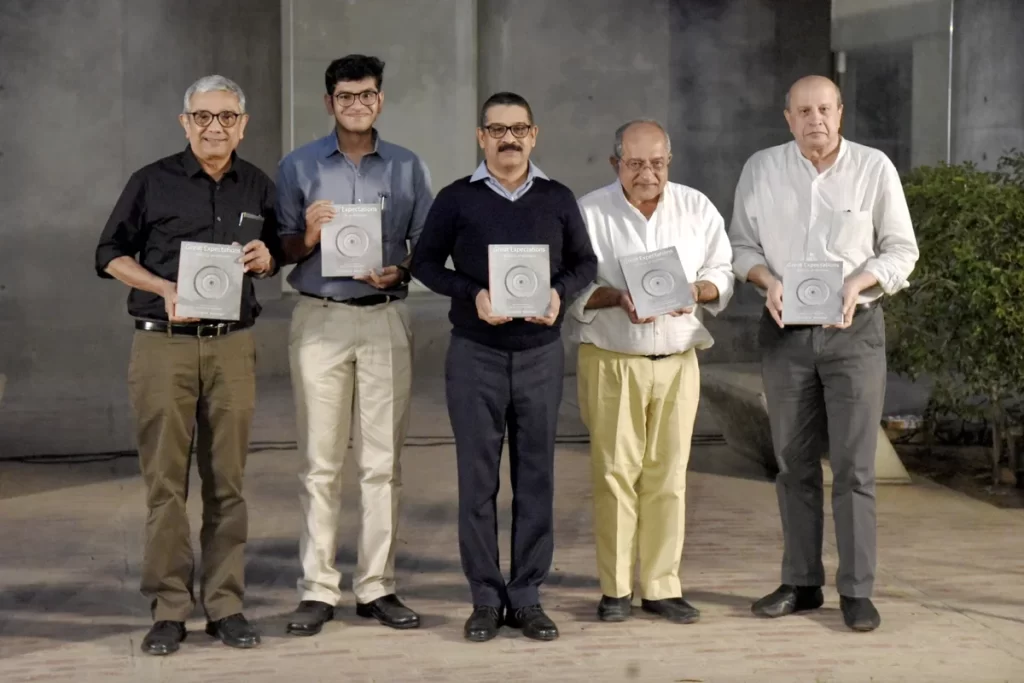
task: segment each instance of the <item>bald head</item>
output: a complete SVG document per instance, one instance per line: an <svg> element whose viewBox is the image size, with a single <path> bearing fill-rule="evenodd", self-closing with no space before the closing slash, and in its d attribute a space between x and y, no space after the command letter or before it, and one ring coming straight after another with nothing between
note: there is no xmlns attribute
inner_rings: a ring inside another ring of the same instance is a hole
<svg viewBox="0 0 1024 683"><path fill-rule="evenodd" d="M838 148L842 109L841 94L835 83L829 79L821 76L805 76L792 85L787 94L784 114L794 138L804 155L810 158L817 158L829 154Z"/></svg>
<svg viewBox="0 0 1024 683"><path fill-rule="evenodd" d="M668 169L671 159L671 145L668 133L659 122L649 119L639 119L628 122L617 129L615 135L614 155L610 161L617 173L625 193L631 201L644 202L652 201L658 198L668 179Z"/></svg>
<svg viewBox="0 0 1024 683"><path fill-rule="evenodd" d="M814 75L810 75L801 78L794 83L787 92L785 99L785 109L789 110L795 93L797 98L807 94L807 91L830 91L834 93L835 103L837 107L842 107L841 93L839 87L830 79L822 76Z"/></svg>

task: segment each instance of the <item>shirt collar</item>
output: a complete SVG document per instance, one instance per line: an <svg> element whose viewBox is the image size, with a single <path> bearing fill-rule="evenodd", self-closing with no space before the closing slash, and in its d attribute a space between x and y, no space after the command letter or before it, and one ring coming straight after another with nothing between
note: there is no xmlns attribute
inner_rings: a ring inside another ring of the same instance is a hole
<svg viewBox="0 0 1024 683"><path fill-rule="evenodd" d="M184 170L189 177L194 177L200 174L206 173L198 160L195 156L190 144L185 147L182 163ZM237 179L238 175L237 171L238 161L237 153L233 151L231 155L231 162L229 167L224 176L232 176Z"/></svg>
<svg viewBox="0 0 1024 683"><path fill-rule="evenodd" d="M838 166L840 161L846 156L849 150L849 145L844 136L840 135L839 140L839 146L836 158L832 165L821 174L827 173ZM796 141L792 140L790 144L795 155L805 166L813 170L816 175L819 173L813 163L803 155Z"/></svg>
<svg viewBox="0 0 1024 683"><path fill-rule="evenodd" d="M481 180L490 179L495 182L499 182L489 170L486 165L486 161L482 161L470 178L470 182L476 182ZM526 180L524 184L532 182L535 178L550 180L543 171L530 160L528 163L528 172Z"/></svg>
<svg viewBox="0 0 1024 683"><path fill-rule="evenodd" d="M321 139L323 157L327 158L337 154L341 154L337 137L336 129L332 129L330 133ZM381 151L380 144L381 140L377 129L373 128L371 132L373 145L373 149L371 153L382 157L386 156Z"/></svg>

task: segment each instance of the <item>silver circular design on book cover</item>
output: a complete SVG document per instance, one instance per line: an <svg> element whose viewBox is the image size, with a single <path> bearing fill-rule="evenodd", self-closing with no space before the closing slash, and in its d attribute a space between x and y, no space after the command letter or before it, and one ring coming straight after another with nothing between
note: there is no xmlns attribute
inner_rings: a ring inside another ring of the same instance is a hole
<svg viewBox="0 0 1024 683"><path fill-rule="evenodd" d="M508 293L515 298L525 298L531 296L536 293L539 286L539 279L537 275L533 270L526 266L515 266L508 271L505 280L505 286Z"/></svg>
<svg viewBox="0 0 1024 683"><path fill-rule="evenodd" d="M336 245L339 252L344 256L352 258L361 256L368 251L370 240L363 228L356 226L346 226L340 230L336 238Z"/></svg>
<svg viewBox="0 0 1024 683"><path fill-rule="evenodd" d="M665 296L671 293L675 287L675 280L671 273L664 270L657 269L645 273L641 281L641 285L644 291L648 294L655 297Z"/></svg>
<svg viewBox="0 0 1024 683"><path fill-rule="evenodd" d="M230 283L230 279L227 273L222 269L216 266L206 266L199 270L196 274L193 281L196 293L200 297L204 299L218 299L222 297L227 293Z"/></svg>
<svg viewBox="0 0 1024 683"><path fill-rule="evenodd" d="M813 306L824 304L829 298L831 291L827 283L817 278L810 278L800 282L796 289L796 295L798 300L804 305Z"/></svg>

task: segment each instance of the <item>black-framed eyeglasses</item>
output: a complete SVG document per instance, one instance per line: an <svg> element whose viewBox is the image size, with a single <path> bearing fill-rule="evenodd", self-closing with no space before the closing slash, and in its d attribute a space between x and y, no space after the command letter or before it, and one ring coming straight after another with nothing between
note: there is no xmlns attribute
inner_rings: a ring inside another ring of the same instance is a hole
<svg viewBox="0 0 1024 683"><path fill-rule="evenodd" d="M372 106L378 101L379 91L375 90L367 90L357 93L343 92L335 93L334 100L343 107L352 106L358 97L360 103L366 106Z"/></svg>
<svg viewBox="0 0 1024 683"><path fill-rule="evenodd" d="M657 158L652 160L634 159L620 160L630 171L637 172L641 171L645 166L649 165L654 172L659 172L665 169L668 164L667 160L661 158Z"/></svg>
<svg viewBox="0 0 1024 683"><path fill-rule="evenodd" d="M200 110L189 113L196 125L204 128L210 125L215 117L217 118L221 125L225 128L233 127L237 122L241 114L233 111L223 111L215 114L205 110Z"/></svg>
<svg viewBox="0 0 1024 683"><path fill-rule="evenodd" d="M517 123L510 126L499 124L492 124L485 126L485 129L492 138L499 139L503 138L507 131L511 130L514 138L523 138L528 135L532 127L530 124L522 123Z"/></svg>

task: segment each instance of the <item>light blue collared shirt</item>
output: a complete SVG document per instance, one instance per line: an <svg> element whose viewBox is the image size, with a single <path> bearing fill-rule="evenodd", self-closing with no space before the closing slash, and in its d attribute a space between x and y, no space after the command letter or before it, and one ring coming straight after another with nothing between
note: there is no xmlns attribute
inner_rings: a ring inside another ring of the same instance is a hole
<svg viewBox="0 0 1024 683"><path fill-rule="evenodd" d="M520 187L513 191L507 190L491 173L486 165L486 161L482 161L470 178L470 182L485 181L490 188L500 195L511 201L515 201L523 196L531 188L535 178L540 178L546 180L550 179L531 161L529 161L527 179Z"/></svg>
<svg viewBox="0 0 1024 683"><path fill-rule="evenodd" d="M406 148L381 140L374 130L374 151L364 156L356 166L340 149L334 130L330 134L296 149L283 158L278 167L277 188L277 215L280 236L299 235L305 233L305 210L314 201L325 199L341 204L380 203L383 197L383 265L401 264L417 243L433 199L428 168L416 154ZM347 277L322 277L321 272L321 253L319 247L294 268L287 281L299 292L339 299L357 298L382 293L369 284ZM399 297L406 296L408 287L402 286L386 292Z"/></svg>

